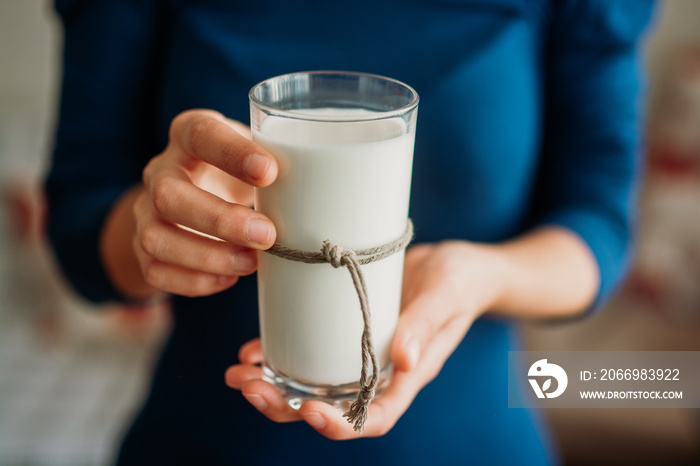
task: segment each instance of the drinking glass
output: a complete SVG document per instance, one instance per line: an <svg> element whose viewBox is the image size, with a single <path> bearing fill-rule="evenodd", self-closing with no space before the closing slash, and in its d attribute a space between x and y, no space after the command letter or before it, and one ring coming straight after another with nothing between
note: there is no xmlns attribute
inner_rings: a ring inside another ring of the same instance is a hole
<svg viewBox="0 0 700 466"><path fill-rule="evenodd" d="M283 75L266 80L253 87L249 94L253 139L276 157L279 167L278 177L271 186L255 189L255 208L269 217L277 228L277 244L303 251L319 251L325 239L346 249L358 250L380 246L401 237L407 226L418 96L412 88L394 79L363 73L327 71L316 71ZM362 364L361 337L363 330L363 320L357 293L348 271L325 264L306 264L259 252L258 276L260 327L264 358L263 369L265 379L277 387L291 406L297 409L305 399L319 399L340 407L356 397ZM397 323L400 308L404 251L362 266L370 305L373 344L381 366L379 393L391 376L390 345Z"/></svg>

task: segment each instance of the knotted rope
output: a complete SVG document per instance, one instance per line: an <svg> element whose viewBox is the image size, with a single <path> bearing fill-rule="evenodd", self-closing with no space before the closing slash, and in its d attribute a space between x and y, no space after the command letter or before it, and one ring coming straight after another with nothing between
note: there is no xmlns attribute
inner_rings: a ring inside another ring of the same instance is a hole
<svg viewBox="0 0 700 466"><path fill-rule="evenodd" d="M359 299L364 325L361 342L362 358L362 366L359 384L360 388L357 398L351 405L348 411L343 414L353 426L355 431L362 432L367 418L368 407L375 395L375 389L379 380L380 366L373 346L371 330L371 317L365 280L360 266L381 260L405 249L413 237L413 223L408 218L405 232L401 237L389 243L373 248L361 250L346 250L328 240L323 241L320 252L312 252L294 249L275 243L267 252L284 259L311 264L328 263L335 268L346 267L350 274ZM371 378L368 376L371 369Z"/></svg>

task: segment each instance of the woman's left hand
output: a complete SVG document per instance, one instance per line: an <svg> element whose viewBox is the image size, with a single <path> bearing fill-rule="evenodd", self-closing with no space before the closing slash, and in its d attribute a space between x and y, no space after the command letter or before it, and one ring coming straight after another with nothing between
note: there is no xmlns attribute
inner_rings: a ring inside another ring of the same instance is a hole
<svg viewBox="0 0 700 466"><path fill-rule="evenodd" d="M391 350L391 355L395 370L390 384L385 391L370 404L364 434L357 433L340 411L321 401L305 401L298 411L290 408L275 387L262 380L262 348L259 338L243 345L239 353L240 364L230 366L226 372L226 382L230 387L240 390L245 398L267 417L276 422L304 421L324 436L338 440L356 438L361 435L371 437L385 435L408 408L420 390L437 376L445 362L459 344L476 318L496 301L498 294L497 267L498 261L492 247L456 241L436 244L414 246L407 251L405 263L401 314Z"/></svg>

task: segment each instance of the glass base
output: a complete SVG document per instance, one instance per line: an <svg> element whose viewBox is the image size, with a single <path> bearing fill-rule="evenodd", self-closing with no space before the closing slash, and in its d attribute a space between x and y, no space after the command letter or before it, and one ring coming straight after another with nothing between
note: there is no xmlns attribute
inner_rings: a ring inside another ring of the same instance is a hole
<svg viewBox="0 0 700 466"><path fill-rule="evenodd" d="M331 405L344 412L348 410L352 402L356 399L359 392L359 381L340 385L313 385L304 383L288 377L264 363L263 367L263 380L275 386L292 409L298 410L304 401L311 400L319 400ZM389 366L382 370L375 391L376 396L380 396L389 384L393 371L393 365L389 364Z"/></svg>

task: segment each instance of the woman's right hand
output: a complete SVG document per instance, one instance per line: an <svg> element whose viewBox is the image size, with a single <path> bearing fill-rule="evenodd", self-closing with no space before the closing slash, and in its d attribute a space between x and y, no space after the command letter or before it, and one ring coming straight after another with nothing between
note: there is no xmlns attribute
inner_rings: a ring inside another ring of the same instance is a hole
<svg viewBox="0 0 700 466"><path fill-rule="evenodd" d="M262 214L252 209L253 187L266 187L276 179L278 168L275 158L251 140L250 131L245 125L228 119L216 112L207 110L190 110L180 114L172 121L167 148L150 161L143 172L143 187L134 195L133 210L135 221L133 248L144 282L153 289L186 296L201 296L216 293L233 285L239 277L254 272L257 266L256 250L268 249L276 240L276 232L273 223Z"/></svg>

